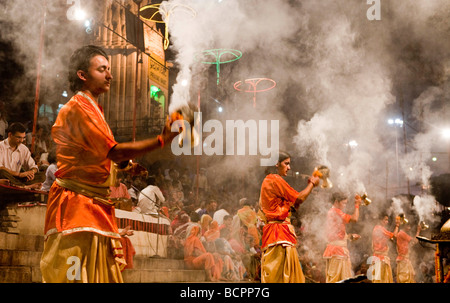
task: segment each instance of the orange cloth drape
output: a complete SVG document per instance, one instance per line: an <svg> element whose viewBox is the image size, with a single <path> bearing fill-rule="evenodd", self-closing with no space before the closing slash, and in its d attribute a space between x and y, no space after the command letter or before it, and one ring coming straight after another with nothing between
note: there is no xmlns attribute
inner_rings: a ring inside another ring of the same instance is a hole
<svg viewBox="0 0 450 303"><path fill-rule="evenodd" d="M248 206L244 206L244 207L238 210L237 214L248 230L248 233L253 236L253 245L259 245L260 240L260 236L258 230L256 226L257 220L257 215L255 211Z"/></svg>
<svg viewBox="0 0 450 303"><path fill-rule="evenodd" d="M213 277L217 280L221 278L221 275L223 263L218 263L216 258L211 253L207 252L202 243L198 237L200 230L200 226L194 225L190 231L190 233L185 243L184 248L184 260L188 268L197 269L201 269L210 270Z"/></svg>
<svg viewBox="0 0 450 303"><path fill-rule="evenodd" d="M58 178L72 180L91 185L99 185L104 183L110 174L111 161L107 157L110 150L117 144L108 125L104 119L101 110L88 94L77 93L66 105L62 107L52 129L52 136L56 144L58 171L54 174ZM114 208L94 203L93 199L66 189L60 186L55 182L49 192L45 225L45 231L46 236L56 232L62 232L66 234L81 231L87 231L96 232L105 236L120 238L115 218Z"/></svg>
<svg viewBox="0 0 450 303"><path fill-rule="evenodd" d="M291 206L295 206L300 193L291 187L280 175L274 174L268 174L264 180L261 187L260 202L261 209L264 214L266 222L263 228L262 244L261 279L261 283L304 283L305 279L301 267L295 245L297 241L294 229L290 222L290 210Z"/></svg>
<svg viewBox="0 0 450 303"><path fill-rule="evenodd" d="M295 205L295 203L300 193L294 189L278 174L268 174L264 180L261 187L260 200L260 206L268 222L275 221L282 221L275 224L267 224L263 227L262 246L262 250L266 249L270 245L274 245L284 243L295 245L297 242L295 234L290 226L290 222L279 224L288 218L290 211L290 207Z"/></svg>
<svg viewBox="0 0 450 303"><path fill-rule="evenodd" d="M213 242L220 237L220 230L217 221L212 221L209 226L209 228L204 234L205 239L209 242Z"/></svg>
<svg viewBox="0 0 450 303"><path fill-rule="evenodd" d="M375 256L381 260L385 260L384 259L388 252L389 248L388 243L389 239L393 238L394 234L393 233L388 231L387 229L380 225L376 225L373 230L372 235L372 245L374 253L374 257Z"/></svg>
<svg viewBox="0 0 450 303"><path fill-rule="evenodd" d="M210 223L213 221L213 218L210 216L206 214L203 214L201 217L200 221L201 229L201 234L204 235L209 228Z"/></svg>
<svg viewBox="0 0 450 303"><path fill-rule="evenodd" d="M349 253L347 247L346 249L346 244L342 245L335 245L336 241L342 241L347 242L345 225L350 222L351 216L345 213L341 210L337 208L333 207L327 213L326 227L325 227L328 244L324 252L323 257L326 258L330 258L334 256L343 257L349 257Z"/></svg>
<svg viewBox="0 0 450 303"><path fill-rule="evenodd" d="M413 238L407 234L407 233L402 230L398 232L397 239L397 251L398 255L396 260L399 261L403 260L408 257L409 253L409 246L410 242Z"/></svg>

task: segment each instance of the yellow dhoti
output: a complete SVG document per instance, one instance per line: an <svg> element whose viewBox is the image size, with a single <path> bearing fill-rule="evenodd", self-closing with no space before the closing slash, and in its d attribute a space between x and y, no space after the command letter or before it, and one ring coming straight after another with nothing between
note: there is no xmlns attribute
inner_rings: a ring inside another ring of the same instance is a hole
<svg viewBox="0 0 450 303"><path fill-rule="evenodd" d="M405 259L401 260L397 260L397 283L415 283L415 278L414 280L415 273L414 269L410 260L408 259Z"/></svg>
<svg viewBox="0 0 450 303"><path fill-rule="evenodd" d="M390 263L390 259L387 255L387 251L383 256L383 260L378 260L372 264L373 272L371 273L372 275L372 283L393 283L393 279L392 270ZM377 253L378 256L382 255L382 253Z"/></svg>
<svg viewBox="0 0 450 303"><path fill-rule="evenodd" d="M351 262L349 258L343 258L334 257L326 259L326 283L336 283L342 280L347 279L352 277L352 269Z"/></svg>
<svg viewBox="0 0 450 303"><path fill-rule="evenodd" d="M305 278L298 258L298 254L295 246L274 245L267 248L262 255L261 266L262 273L261 278L261 283L305 283Z"/></svg>
<svg viewBox="0 0 450 303"><path fill-rule="evenodd" d="M44 249L40 264L44 284L45 283L106 283L110 282L121 283L123 282L121 271L126 265L121 254L122 249L119 239L103 236L96 233L88 232L78 232L67 235L60 233L53 234L48 237L44 245Z"/></svg>

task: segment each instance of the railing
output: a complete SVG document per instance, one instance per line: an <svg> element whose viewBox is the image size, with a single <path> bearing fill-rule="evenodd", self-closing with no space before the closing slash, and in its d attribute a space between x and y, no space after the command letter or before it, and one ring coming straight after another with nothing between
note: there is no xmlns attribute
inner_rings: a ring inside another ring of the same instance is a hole
<svg viewBox="0 0 450 303"><path fill-rule="evenodd" d="M137 138L142 137L156 136L162 132L164 126L165 118L142 118L136 120L136 130ZM122 138L132 138L133 130L133 119L127 119L125 120L118 120L109 122L110 127L115 137L119 140Z"/></svg>

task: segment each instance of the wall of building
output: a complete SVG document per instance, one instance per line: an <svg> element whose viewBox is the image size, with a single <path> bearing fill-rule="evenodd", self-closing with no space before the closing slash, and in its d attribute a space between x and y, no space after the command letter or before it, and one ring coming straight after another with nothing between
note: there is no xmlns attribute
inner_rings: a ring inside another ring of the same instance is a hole
<svg viewBox="0 0 450 303"><path fill-rule="evenodd" d="M131 39L127 37L126 24L126 9L130 10L133 14L138 15L138 6L131 0L104 0L103 11L98 13L98 26L93 38L95 44L100 45L106 49L110 55L110 59L113 81L109 92L103 95L99 100L100 105L104 108L105 117L118 141L128 141L133 139L133 127L135 127L135 139L144 138L161 131L168 106L168 77L160 81L161 72L155 73L151 66L164 71L167 64L164 57L162 34L157 30L154 22L145 20L144 27L145 52L137 51L136 47L130 43ZM163 104L151 100L151 94L150 90L152 85L159 87L166 100Z"/></svg>

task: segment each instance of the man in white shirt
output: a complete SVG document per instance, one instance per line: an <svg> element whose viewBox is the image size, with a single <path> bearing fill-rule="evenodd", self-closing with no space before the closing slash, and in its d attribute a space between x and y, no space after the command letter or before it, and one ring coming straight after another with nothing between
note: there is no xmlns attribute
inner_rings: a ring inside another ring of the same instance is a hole
<svg viewBox="0 0 450 303"><path fill-rule="evenodd" d="M226 215L230 215L230 207L229 203L225 202L226 203L223 203L221 208L219 210L215 211L213 216L213 220L218 222L219 226L223 224L223 220Z"/></svg>
<svg viewBox="0 0 450 303"><path fill-rule="evenodd" d="M141 213L145 214L152 213L157 213L159 208L165 202L165 198L158 186L154 185L155 183L155 178L150 176L147 180L148 186L143 189L139 194L137 207Z"/></svg>
<svg viewBox="0 0 450 303"><path fill-rule="evenodd" d="M25 135L26 129L22 123L14 123L9 127L8 134L8 138L0 142L0 179L7 179L14 185L22 186L42 182L45 177L43 173L38 173L39 169L34 160L29 149L23 144L22 144L25 139Z"/></svg>

